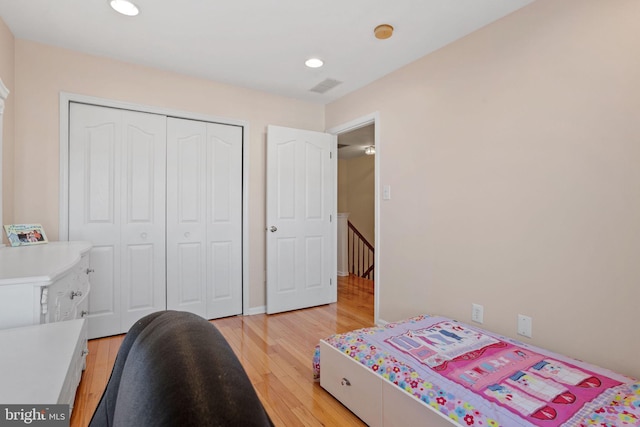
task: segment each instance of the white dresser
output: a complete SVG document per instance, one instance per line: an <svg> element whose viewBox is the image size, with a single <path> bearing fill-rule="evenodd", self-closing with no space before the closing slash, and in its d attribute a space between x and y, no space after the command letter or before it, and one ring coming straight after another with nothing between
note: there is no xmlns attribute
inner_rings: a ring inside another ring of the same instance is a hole
<svg viewBox="0 0 640 427"><path fill-rule="evenodd" d="M0 248L0 329L2 329L81 318L88 314L88 294L90 289L89 276L89 252L92 244L86 242L52 242L40 245Z"/></svg>
<svg viewBox="0 0 640 427"><path fill-rule="evenodd" d="M2 330L0 330L0 341L2 345L0 352L0 400L3 404L69 404L72 410L77 387L80 380L87 352L87 331L85 318L67 321Z"/></svg>

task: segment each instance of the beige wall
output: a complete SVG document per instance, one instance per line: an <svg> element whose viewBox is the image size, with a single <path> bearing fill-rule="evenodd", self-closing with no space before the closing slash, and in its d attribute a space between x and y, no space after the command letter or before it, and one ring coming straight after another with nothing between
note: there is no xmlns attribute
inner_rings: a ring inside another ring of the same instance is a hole
<svg viewBox="0 0 640 427"><path fill-rule="evenodd" d="M640 378L640 331L637 318L640 293L640 57L638 53L640 3L636 0L605 2L601 0L538 0L525 8L326 107L328 129L378 110L380 117L380 185L392 185L392 200L381 202L380 318L390 321L423 312L438 313L469 322L472 302L484 305L485 328L514 337L518 312L533 317L533 339L524 340Z"/></svg>
<svg viewBox="0 0 640 427"><path fill-rule="evenodd" d="M14 102L15 98L14 77L15 70L14 55L14 37L9 29L0 17L0 77L10 93L5 103L5 108L3 114L3 128L2 163L0 167L2 175L2 222L5 224L13 223L13 175L14 129ZM3 230L0 230L0 242L4 241L6 244L6 238Z"/></svg>
<svg viewBox="0 0 640 427"><path fill-rule="evenodd" d="M375 194L375 156L361 156L356 158L338 160L338 212L347 212L350 214L348 219L363 235L371 244L375 246L374 222L375 216L375 204L374 200Z"/></svg>
<svg viewBox="0 0 640 427"><path fill-rule="evenodd" d="M178 110L247 121L249 125L249 192L250 308L265 305L265 183L265 139L266 125L271 124L314 130L324 130L324 107L255 91L88 55L18 39L15 43L16 106L15 111L15 193L14 218L18 223L41 222L51 240L58 239L59 203L59 95L61 91Z"/></svg>

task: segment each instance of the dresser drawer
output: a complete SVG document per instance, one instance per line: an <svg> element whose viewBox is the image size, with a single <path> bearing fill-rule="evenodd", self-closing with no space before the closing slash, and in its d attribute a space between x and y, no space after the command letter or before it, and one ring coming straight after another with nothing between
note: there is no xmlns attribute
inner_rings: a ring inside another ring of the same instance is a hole
<svg viewBox="0 0 640 427"><path fill-rule="evenodd" d="M84 254L76 265L66 274L54 282L46 289L47 295L47 312L44 317L44 323L69 320L81 317L82 310L87 311L88 303L87 297L89 292L89 275L87 271L89 267L89 259L88 254ZM84 310L77 308L82 305Z"/></svg>
<svg viewBox="0 0 640 427"><path fill-rule="evenodd" d="M89 253L84 253L74 270L76 276L75 291L82 291L83 295L87 293L89 286L90 266Z"/></svg>
<svg viewBox="0 0 640 427"><path fill-rule="evenodd" d="M87 325L85 321L78 337L64 382L58 400L59 404L70 404L70 411L73 407L75 398L76 390L81 378L82 372L85 366L85 361L87 350Z"/></svg>
<svg viewBox="0 0 640 427"><path fill-rule="evenodd" d="M46 288L47 295L47 313L45 317L45 322L55 322L63 320L70 320L73 307L73 301L71 297L71 289L76 275L72 272L69 272Z"/></svg>
<svg viewBox="0 0 640 427"><path fill-rule="evenodd" d="M72 318L85 318L88 314L88 297L90 290L90 282L89 278L90 274L90 269L89 254L85 253L74 270L75 272L75 277L74 282L71 287L71 291L74 292L74 309Z"/></svg>
<svg viewBox="0 0 640 427"><path fill-rule="evenodd" d="M89 315L88 308L89 300L88 296L90 291L90 286L88 286L86 291L83 295L78 301L75 307L74 314L73 318L85 318Z"/></svg>
<svg viewBox="0 0 640 427"><path fill-rule="evenodd" d="M334 348L324 341L320 341L321 364L320 373L320 385L371 427L382 426L382 379L374 374L370 370Z"/></svg>

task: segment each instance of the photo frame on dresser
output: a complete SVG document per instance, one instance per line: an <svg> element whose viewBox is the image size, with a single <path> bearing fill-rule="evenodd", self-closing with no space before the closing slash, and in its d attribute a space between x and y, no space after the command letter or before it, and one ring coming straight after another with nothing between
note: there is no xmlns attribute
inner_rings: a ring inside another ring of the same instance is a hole
<svg viewBox="0 0 640 427"><path fill-rule="evenodd" d="M41 224L10 224L8 225L4 225L5 232L12 247L30 245L43 244L48 242L45 232Z"/></svg>

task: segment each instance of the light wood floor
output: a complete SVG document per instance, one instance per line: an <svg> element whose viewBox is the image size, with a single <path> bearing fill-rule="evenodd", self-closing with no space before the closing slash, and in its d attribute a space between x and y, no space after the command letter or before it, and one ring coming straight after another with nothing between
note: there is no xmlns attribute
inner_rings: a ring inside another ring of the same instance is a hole
<svg viewBox="0 0 640 427"><path fill-rule="evenodd" d="M313 381L312 360L314 349L320 339L332 334L373 325L373 282L353 276L338 279L338 303L291 312L273 315L236 316L212 321L225 337L241 362L269 415L276 426L365 426L359 419ZM104 390L124 335L89 341L89 353L87 357L87 367L83 374L77 393L70 427L82 427L87 426Z"/></svg>

